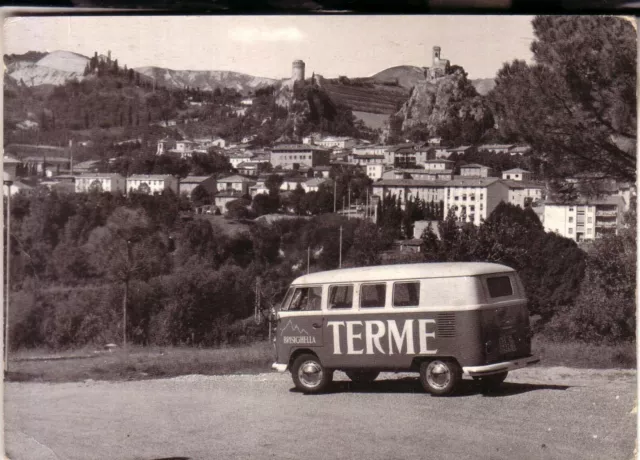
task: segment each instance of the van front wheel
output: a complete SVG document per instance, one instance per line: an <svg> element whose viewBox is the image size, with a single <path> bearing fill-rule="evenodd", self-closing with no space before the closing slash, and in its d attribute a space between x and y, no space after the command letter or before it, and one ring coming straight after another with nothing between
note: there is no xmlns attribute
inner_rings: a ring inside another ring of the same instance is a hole
<svg viewBox="0 0 640 460"><path fill-rule="evenodd" d="M445 359L437 359L423 362L420 367L420 381L424 389L430 393L437 396L443 396L448 395L454 392L459 383L462 378L462 371L459 365L455 360Z"/></svg>
<svg viewBox="0 0 640 460"><path fill-rule="evenodd" d="M297 389L305 393L319 393L325 390L331 382L333 377L333 371L327 370L316 356L311 354L304 354L299 356L294 360L291 371L293 381Z"/></svg>

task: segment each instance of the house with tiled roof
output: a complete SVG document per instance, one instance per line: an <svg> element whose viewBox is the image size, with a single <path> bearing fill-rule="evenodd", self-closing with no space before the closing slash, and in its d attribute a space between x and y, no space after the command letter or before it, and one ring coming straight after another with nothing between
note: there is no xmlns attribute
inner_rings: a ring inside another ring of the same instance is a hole
<svg viewBox="0 0 640 460"><path fill-rule="evenodd" d="M329 165L331 150L309 144L281 144L273 147L270 154L270 161L274 168L279 167L283 169L292 169L296 166L314 167L322 165Z"/></svg>
<svg viewBox="0 0 640 460"><path fill-rule="evenodd" d="M75 177L75 192L79 193L92 191L118 193L126 193L126 179L122 175L114 173L84 173Z"/></svg>
<svg viewBox="0 0 640 460"><path fill-rule="evenodd" d="M522 181L527 181L531 180L531 172L528 171L521 168L516 168L508 170L502 172L502 178L507 180Z"/></svg>
<svg viewBox="0 0 640 460"><path fill-rule="evenodd" d="M475 163L467 164L460 167L460 175L466 177L489 177L492 168L486 166Z"/></svg>
<svg viewBox="0 0 640 460"><path fill-rule="evenodd" d="M217 191L220 192L231 192L231 191L239 193L240 195L249 194L249 189L256 184L256 180L251 179L238 175L233 175L225 178L218 179L217 184Z"/></svg>
<svg viewBox="0 0 640 460"><path fill-rule="evenodd" d="M141 175L133 175L126 178L126 193L137 192L151 194L159 194L166 190L170 190L177 194L179 190L178 179L171 175L163 175L159 174L153 175Z"/></svg>

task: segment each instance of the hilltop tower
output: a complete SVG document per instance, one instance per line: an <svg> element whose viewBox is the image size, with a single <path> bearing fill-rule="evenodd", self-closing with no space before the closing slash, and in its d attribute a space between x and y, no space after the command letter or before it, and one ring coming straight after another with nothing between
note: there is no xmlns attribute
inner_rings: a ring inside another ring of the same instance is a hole
<svg viewBox="0 0 640 460"><path fill-rule="evenodd" d="M441 46L434 46L432 50L432 67L427 69L426 75L428 79L432 81L436 79L444 76L448 73L450 66L450 60L441 58Z"/></svg>
<svg viewBox="0 0 640 460"><path fill-rule="evenodd" d="M304 81L305 77L305 65L304 61L300 60L294 60L292 66L292 80L295 81Z"/></svg>
<svg viewBox="0 0 640 460"><path fill-rule="evenodd" d="M441 47L439 46L434 46L432 52L432 65L435 67L440 60L441 52Z"/></svg>

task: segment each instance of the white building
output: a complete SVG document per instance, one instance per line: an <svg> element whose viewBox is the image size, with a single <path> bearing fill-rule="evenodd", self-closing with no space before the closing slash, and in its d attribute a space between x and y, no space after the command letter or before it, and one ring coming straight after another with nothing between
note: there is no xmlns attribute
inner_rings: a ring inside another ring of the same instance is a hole
<svg viewBox="0 0 640 460"><path fill-rule="evenodd" d="M354 147L357 143L355 139L350 137L344 137L328 136L314 142L321 147L332 149L350 149Z"/></svg>
<svg viewBox="0 0 640 460"><path fill-rule="evenodd" d="M407 200L412 200L419 199L428 202L433 201L438 202L444 199L444 192L447 181L431 181L407 179L383 179L373 183L372 187L373 195L382 199L387 196L392 196L400 199L401 205L405 204Z"/></svg>
<svg viewBox="0 0 640 460"><path fill-rule="evenodd" d="M454 162L450 160L442 159L434 159L432 160L428 160L424 162L424 169L431 172L439 172L452 171L452 169Z"/></svg>
<svg viewBox="0 0 640 460"><path fill-rule="evenodd" d="M217 188L218 192L232 192L237 193L240 195L248 194L250 187L256 184L256 181L247 178L242 176L237 175L233 175L222 179L219 179L217 183Z"/></svg>
<svg viewBox="0 0 640 460"><path fill-rule="evenodd" d="M250 162L254 156L250 153L240 153L242 154L230 155L228 157L229 161L231 165L234 169L237 169L239 165L246 162Z"/></svg>
<svg viewBox="0 0 640 460"><path fill-rule="evenodd" d="M509 180L522 181L526 181L531 180L531 174L529 171L519 168L515 168L505 171L503 171L502 176L503 179Z"/></svg>
<svg viewBox="0 0 640 460"><path fill-rule="evenodd" d="M94 190L104 192L115 192L126 193L126 179L119 174L113 173L86 173L75 177L75 190L77 193L82 192L87 192Z"/></svg>
<svg viewBox="0 0 640 460"><path fill-rule="evenodd" d="M171 190L178 195L179 187L178 178L170 175L133 175L126 178L126 192L127 194L133 191L144 193L155 194L161 193L165 190Z"/></svg>
<svg viewBox="0 0 640 460"><path fill-rule="evenodd" d="M508 153L517 146L513 144L484 144L478 146L477 149L479 152L482 151L497 153Z"/></svg>
<svg viewBox="0 0 640 460"><path fill-rule="evenodd" d="M508 202L509 198L509 188L504 182L497 178L460 178L447 182L444 197L444 201L445 217L450 212L454 212L456 217L461 220L464 214L464 221L473 223L478 226L483 219L487 218L500 202Z"/></svg>
<svg viewBox="0 0 640 460"><path fill-rule="evenodd" d="M623 197L605 197L607 198L588 201L586 200L575 204L559 203L545 203L543 221L545 230L558 233L560 235L577 241L590 240L601 237L607 234L616 234L621 223L624 205Z"/></svg>
<svg viewBox="0 0 640 460"><path fill-rule="evenodd" d="M383 164L369 164L367 165L366 166L366 173L368 177L375 181L382 178L383 173L385 168Z"/></svg>

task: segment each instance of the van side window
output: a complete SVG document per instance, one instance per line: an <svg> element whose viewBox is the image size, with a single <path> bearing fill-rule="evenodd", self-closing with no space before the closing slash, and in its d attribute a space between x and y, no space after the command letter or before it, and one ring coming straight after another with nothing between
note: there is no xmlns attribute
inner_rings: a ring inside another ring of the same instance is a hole
<svg viewBox="0 0 640 460"><path fill-rule="evenodd" d="M363 284L360 288L360 306L363 308L367 308L384 307L386 298L386 284Z"/></svg>
<svg viewBox="0 0 640 460"><path fill-rule="evenodd" d="M490 297L494 298L498 297L509 296L513 295L513 290L509 276L499 276L495 277L490 277L486 279Z"/></svg>
<svg viewBox="0 0 640 460"><path fill-rule="evenodd" d="M393 289L393 306L396 307L418 306L420 302L420 282L399 282L394 284Z"/></svg>
<svg viewBox="0 0 640 460"><path fill-rule="evenodd" d="M329 309L337 309L352 308L353 300L353 285L340 285L338 286L330 286L329 291Z"/></svg>
<svg viewBox="0 0 640 460"><path fill-rule="evenodd" d="M285 305L285 310L292 311L316 311L321 309L322 287L305 287L303 288L296 288L294 292L288 307Z"/></svg>

